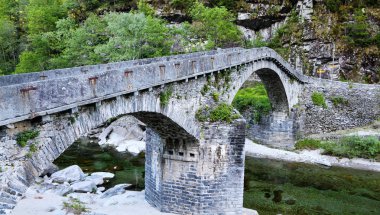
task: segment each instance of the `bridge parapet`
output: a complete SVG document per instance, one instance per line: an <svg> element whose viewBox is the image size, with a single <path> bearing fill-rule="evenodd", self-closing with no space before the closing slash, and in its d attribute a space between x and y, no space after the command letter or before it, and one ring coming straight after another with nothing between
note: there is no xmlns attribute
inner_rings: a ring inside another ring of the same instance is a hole
<svg viewBox="0 0 380 215"><path fill-rule="evenodd" d="M250 49L244 49L239 48L233 49L221 50L183 55L161 58L142 60L76 68L63 70L57 70L23 75L17 75L13 78L22 77L33 77L31 82L10 85L0 86L0 126L62 111L88 104L100 102L103 100L127 94L162 86L169 83L181 81L186 81L189 79L237 66L250 64L259 61L272 61L276 63L282 71L292 78L301 82L307 82L307 78L291 68L289 64L282 59L276 52L268 48ZM47 76L44 80L35 80L36 77ZM45 74L54 74L50 78ZM6 76L1 79L13 79ZM60 72L64 73L59 76Z"/></svg>

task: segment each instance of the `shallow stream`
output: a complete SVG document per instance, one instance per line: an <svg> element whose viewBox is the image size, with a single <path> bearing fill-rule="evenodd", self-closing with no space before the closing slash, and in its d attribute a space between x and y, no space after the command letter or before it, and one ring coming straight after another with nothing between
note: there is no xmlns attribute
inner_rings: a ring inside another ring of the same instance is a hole
<svg viewBox="0 0 380 215"><path fill-rule="evenodd" d="M329 168L313 165L298 163L289 163L263 159L259 159L247 157L246 162L244 184L244 207L257 210L260 215L269 214L374 214L380 215L380 173L333 167ZM80 166L84 172L89 173L99 171L115 172L115 178L107 182L104 186L109 187L122 183L129 183L135 185L130 189L137 190L144 190L144 166L145 158L143 153L136 156L126 153L120 153L111 148L102 148L95 142L86 139L82 139L75 143L54 162L61 168L76 164Z"/></svg>

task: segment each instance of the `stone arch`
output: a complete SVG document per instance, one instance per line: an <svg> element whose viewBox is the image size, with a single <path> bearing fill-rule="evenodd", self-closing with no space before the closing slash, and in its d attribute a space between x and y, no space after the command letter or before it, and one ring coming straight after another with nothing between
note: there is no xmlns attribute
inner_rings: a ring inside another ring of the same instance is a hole
<svg viewBox="0 0 380 215"><path fill-rule="evenodd" d="M238 91L252 75L257 75L264 85L266 89L272 107L272 111L269 116L262 118L260 126L251 126L247 131L247 136L256 141L273 146L283 148L292 148L294 144L296 129L294 119L293 106L297 104L299 95L302 91L302 83L296 80L292 75L287 73L278 65L272 61L257 61L240 68L236 68L234 84L230 93L228 96L228 100L231 104Z"/></svg>

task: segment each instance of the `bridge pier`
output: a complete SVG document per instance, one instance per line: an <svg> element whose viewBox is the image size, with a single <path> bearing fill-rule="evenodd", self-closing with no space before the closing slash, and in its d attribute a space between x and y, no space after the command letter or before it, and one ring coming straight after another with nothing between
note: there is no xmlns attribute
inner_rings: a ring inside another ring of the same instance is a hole
<svg viewBox="0 0 380 215"><path fill-rule="evenodd" d="M243 203L244 153L245 131L245 120L236 120L233 124L211 123L203 124L201 132L202 136L199 142L192 142L191 140L176 138L169 138L163 139L151 129L147 129L146 167L145 182L145 189L146 200L161 211L182 214L241 214Z"/></svg>

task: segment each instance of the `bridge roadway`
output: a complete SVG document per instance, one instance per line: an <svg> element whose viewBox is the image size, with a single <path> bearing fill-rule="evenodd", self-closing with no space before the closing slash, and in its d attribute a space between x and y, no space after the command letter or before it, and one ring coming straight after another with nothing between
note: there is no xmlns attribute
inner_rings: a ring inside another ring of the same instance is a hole
<svg viewBox="0 0 380 215"><path fill-rule="evenodd" d="M54 70L32 73L4 76L0 76L0 126L59 112L123 95L151 89L175 82L187 81L207 74L242 65L248 65L258 61L272 61L286 74L291 78L303 83L310 79L296 71L272 49L266 48L245 49L241 48L225 49L164 57L96 65Z"/></svg>

